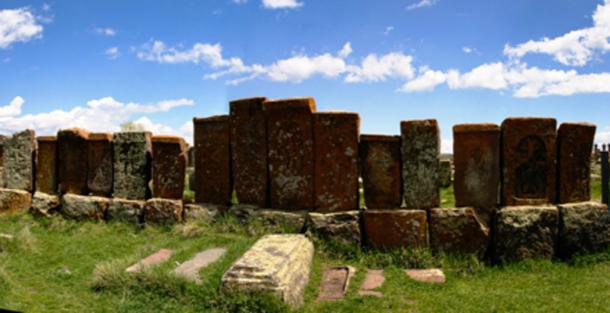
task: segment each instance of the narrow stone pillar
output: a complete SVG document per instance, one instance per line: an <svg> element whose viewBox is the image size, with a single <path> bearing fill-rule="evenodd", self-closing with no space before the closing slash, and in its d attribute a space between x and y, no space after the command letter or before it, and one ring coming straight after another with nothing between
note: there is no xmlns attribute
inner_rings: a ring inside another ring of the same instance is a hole
<svg viewBox="0 0 610 313"><path fill-rule="evenodd" d="M187 145L183 138L168 136L155 136L152 138L153 154L152 166L153 184L153 198L175 199L179 200L183 198L187 157Z"/></svg>
<svg viewBox="0 0 610 313"><path fill-rule="evenodd" d="M556 120L549 118L509 118L502 123L502 159L503 169L502 193L504 206L523 205L536 205L550 203L554 203L556 199L556 157L557 143Z"/></svg>
<svg viewBox="0 0 610 313"><path fill-rule="evenodd" d="M38 146L36 169L36 191L52 195L57 193L57 136L42 136L37 138Z"/></svg>
<svg viewBox="0 0 610 313"><path fill-rule="evenodd" d="M359 126L360 122L359 115L355 113L313 113L314 151L314 190L314 206L317 211L344 211L357 210L359 206L359 196L358 191L359 187L358 148Z"/></svg>
<svg viewBox="0 0 610 313"><path fill-rule="evenodd" d="M30 129L14 134L4 142L4 169L3 174L5 187L9 189L19 189L33 192L35 187L34 178L34 168L37 145L35 132Z"/></svg>
<svg viewBox="0 0 610 313"><path fill-rule="evenodd" d="M596 129L596 125L585 123L562 123L559 128L558 135L558 203L564 203L585 202L591 199L590 193L591 157Z"/></svg>
<svg viewBox="0 0 610 313"><path fill-rule="evenodd" d="M314 192L314 160L313 141L312 114L316 109L314 98L297 98L269 101L264 103L267 119L268 147L271 207L275 209L294 210L310 210L314 208L313 196Z"/></svg>
<svg viewBox="0 0 610 313"><path fill-rule="evenodd" d="M88 167L87 184L90 194L97 196L109 197L112 195L113 181L113 143L112 139L113 135L110 133L94 133L89 135L88 148Z"/></svg>
<svg viewBox="0 0 610 313"><path fill-rule="evenodd" d="M402 142L401 146L402 160L403 195L407 209L428 209L440 206L439 175L440 149L440 138L438 125L436 120L413 120L411 121L402 121L401 126Z"/></svg>
<svg viewBox="0 0 610 313"><path fill-rule="evenodd" d="M230 102L231 129L231 138L232 168L234 187L239 203L254 205L263 208L269 207L269 184L268 167L266 118L263 109L263 104L267 99L263 97L254 98L241 99Z"/></svg>
<svg viewBox="0 0 610 313"><path fill-rule="evenodd" d="M383 209L397 209L401 207L402 199L400 136L370 135L360 135L360 159L364 191L365 204L368 210Z"/></svg>
<svg viewBox="0 0 610 313"><path fill-rule="evenodd" d="M78 128L59 130L57 137L58 161L58 186L60 194L70 193L80 195L87 195L88 152L88 140L89 134L86 130Z"/></svg>
<svg viewBox="0 0 610 313"><path fill-rule="evenodd" d="M152 151L151 136L151 132L122 132L113 134L114 150L114 166L113 197L131 200L144 200L150 198L150 190L149 185L151 178L151 155Z"/></svg>
<svg viewBox="0 0 610 313"><path fill-rule="evenodd" d="M194 118L195 164L196 185L195 192L196 201L199 203L206 203L222 205L226 205L230 204L233 190L231 172L230 131L230 125L229 116L224 115L205 118Z"/></svg>

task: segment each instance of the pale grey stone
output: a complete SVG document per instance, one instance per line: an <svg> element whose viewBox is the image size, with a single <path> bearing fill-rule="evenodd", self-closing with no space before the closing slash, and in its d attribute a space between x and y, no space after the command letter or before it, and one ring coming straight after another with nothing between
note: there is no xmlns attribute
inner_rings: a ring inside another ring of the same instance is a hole
<svg viewBox="0 0 610 313"><path fill-rule="evenodd" d="M583 202L579 203L565 204L558 205L560 218L559 237L559 252L562 257L568 258L574 255L579 254L602 252L606 250L610 245L610 214L607 205L596 202Z"/></svg>
<svg viewBox="0 0 610 313"><path fill-rule="evenodd" d="M8 189L0 188L0 214L12 214L21 212L29 210L31 203L31 194L27 191L16 189Z"/></svg>
<svg viewBox="0 0 610 313"><path fill-rule="evenodd" d="M348 245L361 245L360 216L360 211L348 211L325 214L312 212L308 214L308 229L328 240L332 240L338 242Z"/></svg>
<svg viewBox="0 0 610 313"><path fill-rule="evenodd" d="M151 137L151 133L147 132L122 132L114 134L113 138L114 146L114 166L113 197L122 198L132 200L144 200L149 198L151 194L149 183L151 179L151 154L152 150Z"/></svg>
<svg viewBox="0 0 610 313"><path fill-rule="evenodd" d="M184 207L184 217L185 221L205 221L209 222L213 221L220 212L226 210L226 207L217 205L209 204L185 204Z"/></svg>
<svg viewBox="0 0 610 313"><path fill-rule="evenodd" d="M110 202L109 198L93 196L87 196L71 194L65 194L62 198L62 203L61 212L64 217L76 220L102 220Z"/></svg>
<svg viewBox="0 0 610 313"><path fill-rule="evenodd" d="M264 225L271 226L279 228L283 232L293 232L298 233L302 231L305 225L306 217L307 212L288 212L276 210L262 209L264 210L255 210L251 216L251 220L256 220L260 221Z"/></svg>
<svg viewBox="0 0 610 313"><path fill-rule="evenodd" d="M55 195L51 195L46 193L40 192L35 192L32 200L31 211L33 215L40 216L48 217L52 211L59 209L61 205L61 200L59 196Z"/></svg>
<svg viewBox="0 0 610 313"><path fill-rule="evenodd" d="M137 200L130 200L118 198L113 198L110 202L107 213L107 220L113 220L136 224L140 223L142 219L143 210L144 210L145 201Z"/></svg>
<svg viewBox="0 0 610 313"><path fill-rule="evenodd" d="M3 175L4 185L7 189L20 189L30 191L34 191L34 166L37 144L34 131L29 129L15 134L4 142L4 153L3 157L4 167Z"/></svg>
<svg viewBox="0 0 610 313"><path fill-rule="evenodd" d="M154 198L146 201L144 208L144 222L150 224L173 224L182 222L183 205L181 200L174 200L168 199Z"/></svg>
<svg viewBox="0 0 610 313"><path fill-rule="evenodd" d="M183 263L177 267L174 271L175 274L184 277L188 280L200 284L202 281L199 275L199 271L204 268L220 259L226 252L226 249L222 248L212 248L201 252L197 254L191 259Z"/></svg>

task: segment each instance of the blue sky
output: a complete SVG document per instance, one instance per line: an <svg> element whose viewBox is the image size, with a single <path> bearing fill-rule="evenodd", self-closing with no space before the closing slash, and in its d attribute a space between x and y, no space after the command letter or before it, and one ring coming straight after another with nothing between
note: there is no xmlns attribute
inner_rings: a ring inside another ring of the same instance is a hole
<svg viewBox="0 0 610 313"><path fill-rule="evenodd" d="M561 0L463 1L437 0L332 1L314 0L98 1L24 1L2 0L0 4L0 133L9 133L28 127L36 129L39 134L53 134L59 127L78 126L97 131L114 131L125 121L136 121L156 133L175 134L191 138L191 118L226 113L230 99L263 95L272 98L303 96L315 96L319 110L346 110L360 113L363 133L398 134L400 120L426 118L439 119L444 152L451 148L451 128L454 124L470 122L500 122L507 116L554 116L560 121L588 121L598 125L598 141L610 141L610 41L610 1Z"/></svg>

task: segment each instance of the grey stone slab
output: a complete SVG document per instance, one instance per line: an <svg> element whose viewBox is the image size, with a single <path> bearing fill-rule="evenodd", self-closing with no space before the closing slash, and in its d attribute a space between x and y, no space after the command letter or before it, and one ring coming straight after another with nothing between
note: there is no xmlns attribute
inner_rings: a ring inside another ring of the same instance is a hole
<svg viewBox="0 0 610 313"><path fill-rule="evenodd" d="M120 132L113 135L114 148L114 169L113 192L114 197L132 200L145 200L150 198L151 192L149 185L151 178L151 156L152 150L151 133L147 132Z"/></svg>
<svg viewBox="0 0 610 313"><path fill-rule="evenodd" d="M4 186L8 189L18 189L30 191L34 191L34 174L35 154L37 147L35 132L29 129L21 132L16 133L5 141L4 146L3 164L4 168L3 174Z"/></svg>
<svg viewBox="0 0 610 313"><path fill-rule="evenodd" d="M383 297L383 293L376 290L382 287L384 282L385 282L384 271L383 269L379 270L368 269L366 273L365 279L361 286L359 291L359 295L364 296Z"/></svg>
<svg viewBox="0 0 610 313"><path fill-rule="evenodd" d="M342 266L340 267L328 268L323 273L321 290L317 301L336 301L344 298L348 290L351 278L355 275L356 269L350 266Z"/></svg>

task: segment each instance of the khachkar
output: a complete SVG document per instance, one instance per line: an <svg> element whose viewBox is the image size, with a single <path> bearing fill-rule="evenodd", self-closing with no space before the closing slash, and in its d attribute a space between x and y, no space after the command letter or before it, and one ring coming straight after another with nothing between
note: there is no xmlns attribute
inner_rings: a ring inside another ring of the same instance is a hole
<svg viewBox="0 0 610 313"><path fill-rule="evenodd" d="M57 138L54 136L42 136L37 138L38 146L36 166L36 191L48 194L57 194Z"/></svg>
<svg viewBox="0 0 610 313"><path fill-rule="evenodd" d="M393 209L400 208L402 200L401 165L400 136L374 135L360 135L360 166L361 166L366 208L370 210L383 209Z"/></svg>
<svg viewBox="0 0 610 313"><path fill-rule="evenodd" d="M595 125L584 123L562 123L559 128L558 133L558 203L563 203L584 202L590 200L590 172L591 156L596 129Z"/></svg>
<svg viewBox="0 0 610 313"><path fill-rule="evenodd" d="M144 200L150 198L150 193L149 182L151 178L151 153L152 148L150 132L120 132L114 134L113 138L114 146L114 166L113 197L131 200Z"/></svg>
<svg viewBox="0 0 610 313"><path fill-rule="evenodd" d="M4 166L4 170L3 174L5 187L9 189L18 189L25 190L30 192L34 191L35 185L34 178L34 161L37 144L34 130L26 130L21 132L14 134L4 142L4 154L3 158Z"/></svg>
<svg viewBox="0 0 610 313"><path fill-rule="evenodd" d="M113 183L113 143L112 139L113 135L110 133L93 133L89 135L88 146L88 163L87 186L90 194L97 196L101 196L108 197L112 195Z"/></svg>
<svg viewBox="0 0 610 313"><path fill-rule="evenodd" d="M187 158L187 145L183 138L170 136L153 136L152 140L153 162L152 170L153 182L153 197L158 198L171 199L175 199L179 200L183 198L183 193L185 182L185 174Z"/></svg>
<svg viewBox="0 0 610 313"><path fill-rule="evenodd" d="M58 186L60 194L70 193L79 195L83 195L87 194L88 151L88 142L89 133L85 130L77 128L59 130L57 137L58 155Z"/></svg>

